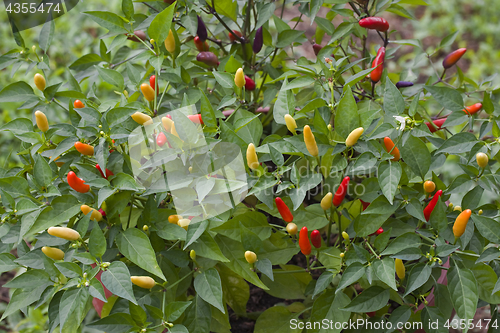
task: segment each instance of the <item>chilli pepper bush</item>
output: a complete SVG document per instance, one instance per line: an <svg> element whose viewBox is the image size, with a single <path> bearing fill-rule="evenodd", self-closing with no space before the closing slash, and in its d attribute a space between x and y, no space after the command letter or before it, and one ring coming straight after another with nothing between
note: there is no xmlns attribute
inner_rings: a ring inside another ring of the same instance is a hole
<svg viewBox="0 0 500 333"><path fill-rule="evenodd" d="M239 332L241 318L254 324L253 332L350 332L370 330L369 324L384 324L384 333L398 330L435 332L458 327L472 330L477 324L473 319L478 307L491 306L491 330L498 329L500 233L499 211L500 111L498 89L489 78L476 83L459 68L464 50L456 51L453 33L430 49L423 50L419 40L400 40L386 11L406 17L420 1L293 2L302 19L308 18L316 29L312 40L283 18L283 2L214 0L206 2L156 1L141 3L122 0L122 12L91 11L84 14L102 26L100 45L65 68L49 67L55 22L47 22L41 32L38 46L27 48L20 32L14 34L18 46L0 58L5 68L27 68L26 79L10 83L0 91L0 103L17 103L19 109L31 112L32 118L19 117L1 126L20 141L19 166L0 169L0 271L17 271L16 276L4 286L11 289L10 301L1 318L13 328L20 313L41 307L48 312L45 331L78 332L88 329L109 332ZM396 57L402 45L413 48L415 68L394 72ZM279 300L272 305L257 303L250 293L266 293ZM301 45L316 57L295 57L294 49Z"/></svg>

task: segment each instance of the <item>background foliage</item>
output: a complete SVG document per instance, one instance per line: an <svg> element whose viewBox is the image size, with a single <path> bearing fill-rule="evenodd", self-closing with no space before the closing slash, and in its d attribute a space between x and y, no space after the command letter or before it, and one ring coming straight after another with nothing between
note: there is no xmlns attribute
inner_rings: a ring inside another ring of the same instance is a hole
<svg viewBox="0 0 500 333"><path fill-rule="evenodd" d="M323 60L333 52L338 60L344 56L337 39L328 37L336 32L352 61L360 59L354 48L366 32L355 23L345 36L338 27L343 20L355 22L351 8L326 2L316 16L328 33L323 38L324 49L317 58L311 52L311 41L321 39L316 26L299 25L306 37L291 31L302 9L304 22L315 16L303 1L288 5L285 14L293 16L289 26L279 19L282 3L276 3L275 17L263 9L257 14L265 16L264 50L255 59L266 66L259 67L242 52L240 44L225 45L228 55L219 52L216 42L210 44L226 73L211 74L208 68L196 62L191 30L178 29L179 39L187 42L174 51L183 70L173 75L170 55L157 68L149 51L117 68L117 75L99 71L92 65L75 66L75 61L92 52L106 60L97 67L104 68L144 49L144 44L123 41L109 54L103 51L122 30L100 39L108 31L78 11L104 10L124 16L121 3L87 1L56 22L46 72L50 85L63 81L60 107L40 96L39 105L16 109L26 101L5 102L7 95L20 90L7 85L21 80L33 87L32 75L44 66L29 49L34 44L40 58L40 27L22 33L33 66L3 56L0 62L0 105L4 127L1 135L2 189L2 272L21 267L29 269L7 285L13 288L6 325L28 332L45 331L62 323L67 331L77 331L78 320L66 321L71 313L84 322L84 331L163 331L165 322L174 323L171 332L227 332L238 315L255 322L255 332L290 332L280 324L293 319L354 319L419 321L429 318L448 319L455 310L462 318L472 319L477 307L498 303L498 209L498 130L497 77L487 77L498 72L497 21L492 16L499 4L492 0L474 4L460 0L445 2L429 1L429 7L413 6L422 0L393 1L392 11L383 13L396 31L391 35L384 77L376 87L374 100L366 96L356 105L353 97L372 90L359 62L352 68L342 59L333 70ZM206 138L235 142L245 152L248 142L256 143L259 159L276 171L264 175L249 170L254 191L236 210L184 230L165 221L176 210L166 193L144 194L130 179L126 143L120 135L138 126L129 116L134 111L154 113L137 88L161 67L171 75L160 76L160 89L172 85L158 113L194 103L202 110ZM353 243L339 239L332 247L323 243L310 273L294 237L288 234L272 199L280 195L294 212L296 225L321 230L324 236L331 219L338 219L332 233L348 232ZM354 178L345 203L325 218L318 202L325 193L310 194L319 184L334 192L344 174ZM446 78L453 89L443 84L432 86L441 73L440 60L456 47L469 47L457 73L453 68ZM89 252L48 235L44 229L57 224L73 227L88 241ZM303 142L302 127L310 123L320 147L321 166L340 172L320 175ZM429 201L420 183L431 177L444 194L428 224L420 213ZM473 218L457 246L453 246L452 223L459 214L443 202L473 209ZM246 91L243 105L232 82L234 73L241 65L256 82L261 94ZM250 291L249 282L277 299L276 306L247 312ZM113 294L100 321L89 302L104 295L96 275L102 262L112 262L110 267L102 266L101 281ZM30 127L34 109L46 112L51 125L50 144ZM201 15L212 32L225 43L229 41L224 27L202 10L203 4L187 2L189 9ZM77 194L66 183L66 174L71 168L92 185L93 194ZM87 159L61 143L66 139L92 141L99 153ZM105 201L107 217L98 225L78 210L83 202L99 209ZM446 130L431 134L423 122L438 114L451 114ZM390 135L401 150L403 161L393 163L379 140ZM129 275L151 275L161 284L148 291L131 285ZM41 253L40 246L56 246L67 251L66 262L53 262ZM7 24L1 24L1 54L18 49ZM341 143L353 128L363 126L366 132L352 151ZM134 13L147 15L165 9L164 2L149 2L156 10L137 2ZM283 114L294 114L300 135L291 136L284 125ZM406 260L407 279L395 279L394 257ZM470 118L462 112L462 107L480 101L486 110ZM94 168L94 163L107 164L117 177L104 180ZM473 157L478 152L488 153L492 161L483 172ZM370 30L368 46L370 61L382 41ZM257 252L256 274L242 256L248 248ZM75 117L71 101L81 98L89 108ZM419 83L399 92L393 84L402 79ZM240 109L228 122L222 121L219 110ZM403 133L393 115L412 117ZM257 107L274 107L272 111L253 118ZM429 52L439 73L434 72L423 51ZM64 165L58 168L51 158L62 154ZM361 184L366 192L357 196L353 184ZM372 204L363 214L360 198ZM187 256L192 248L198 253L196 262ZM453 252L451 268L441 267ZM439 276L448 270L448 288ZM353 90L341 87L354 78ZM6 253L16 247L17 260ZM335 78L335 88L329 87L327 78ZM386 232L369 237L381 226ZM227 17L223 18L233 29L237 26ZM247 37L252 42L255 21ZM72 82L68 68L81 84ZM258 193L273 187L276 193ZM28 121L10 122L22 116ZM432 289L437 301L428 298ZM120 93L126 87L130 97ZM96 130L100 124L106 135ZM242 27L243 14L237 20Z"/></svg>

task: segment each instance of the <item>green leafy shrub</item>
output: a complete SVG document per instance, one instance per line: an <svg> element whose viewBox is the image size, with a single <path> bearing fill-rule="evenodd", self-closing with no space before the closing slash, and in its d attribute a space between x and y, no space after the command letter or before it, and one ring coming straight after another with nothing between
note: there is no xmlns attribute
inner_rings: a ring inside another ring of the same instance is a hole
<svg viewBox="0 0 500 333"><path fill-rule="evenodd" d="M432 50L423 50L419 40L391 40L395 32L382 21L374 31L370 22L358 23L360 19L388 11L407 18L408 6L421 1L360 1L346 5L347 1L296 3L298 10L317 24L313 48L317 58L290 58L292 47L309 47L305 33L283 21L273 2L253 1L243 4L226 0L198 4L180 0L170 5L158 1L135 5L149 8L149 15L136 13L131 0L123 0L121 13L93 11L85 13L108 31L101 40L99 49L81 56L64 69L50 67L50 46L54 23L49 21L41 31L39 47L27 48L20 34L16 35L18 47L0 58L12 68L25 63L39 75L35 81L15 81L0 91L0 103L14 103L33 112L33 119L19 117L1 127L21 141L20 166L0 169L1 220L0 269L4 272L21 268L19 275L5 285L14 291L3 316L12 326L20 310L48 305L47 331L76 332L88 328L109 332L230 332L230 316L255 319L255 332L341 331L349 322L384 323L389 331L400 323L422 324L437 321L444 329L457 325L471 328L476 308L491 304L494 326L500 297L498 170L500 105L490 78L477 83L456 67L463 52L444 60L436 55L449 52L457 34L451 34ZM388 72L394 53L403 44L414 48L416 68L398 73ZM283 301L260 312L246 313L252 287ZM367 42L367 33L381 41L374 50ZM455 312L462 321L451 321ZM333 18L344 21L334 27ZM330 326L318 326L325 318Z"/></svg>

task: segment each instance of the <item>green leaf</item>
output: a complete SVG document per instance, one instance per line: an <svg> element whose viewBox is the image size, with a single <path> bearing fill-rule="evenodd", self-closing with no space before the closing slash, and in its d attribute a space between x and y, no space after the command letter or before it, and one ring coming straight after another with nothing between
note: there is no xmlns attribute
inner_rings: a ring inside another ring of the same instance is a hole
<svg viewBox="0 0 500 333"><path fill-rule="evenodd" d="M307 41L307 39L304 34L304 31L288 29L283 31L279 33L278 38L276 45L277 48L284 48L289 46L293 44L294 43L302 43L306 41Z"/></svg>
<svg viewBox="0 0 500 333"><path fill-rule="evenodd" d="M114 313L103 318L87 325L98 330L109 333L121 333L130 331L132 328L136 327L139 329L132 318L130 314L126 313Z"/></svg>
<svg viewBox="0 0 500 333"><path fill-rule="evenodd" d="M40 32L39 38L39 42L40 48L46 52L47 54L47 51L53 39L54 35L55 25L54 20L50 20L50 21L45 22Z"/></svg>
<svg viewBox="0 0 500 333"><path fill-rule="evenodd" d="M118 235L116 239L116 243L121 253L127 258L140 267L164 280L165 280L165 277L160 269L155 257L155 253L147 236L141 231L134 228L130 228Z"/></svg>
<svg viewBox="0 0 500 333"><path fill-rule="evenodd" d="M397 291L396 283L395 278L395 267L394 260L387 257L380 260L375 260L373 263L373 268L377 277L391 288Z"/></svg>
<svg viewBox="0 0 500 333"><path fill-rule="evenodd" d="M326 270L328 271L323 272L320 276L316 282L315 288L312 296L313 300L317 295L321 293L329 286L332 281L334 276L333 272Z"/></svg>
<svg viewBox="0 0 500 333"><path fill-rule="evenodd" d="M439 198L437 203L430 216L429 222L432 227L438 231L438 232L446 229L447 227L448 222L445 209L446 209L445 205L443 203L440 198Z"/></svg>
<svg viewBox="0 0 500 333"><path fill-rule="evenodd" d="M189 333L205 333L210 331L210 326L212 319L212 315L210 305L206 302L198 295L197 295L190 306L187 310L183 322L185 323Z"/></svg>
<svg viewBox="0 0 500 333"><path fill-rule="evenodd" d="M477 140L474 134L466 132L461 132L463 133L458 133L452 136L441 145L434 154L443 153L447 153L456 155L459 154L469 152L474 145L476 144Z"/></svg>
<svg viewBox="0 0 500 333"><path fill-rule="evenodd" d="M200 256L210 259L223 262L228 262L229 260L223 254L217 243L208 232L204 232L198 239L198 240L189 247L194 250Z"/></svg>
<svg viewBox="0 0 500 333"><path fill-rule="evenodd" d="M19 267L20 266L13 261L17 258L15 256L9 253L1 253L0 256L0 274L6 272L10 271Z"/></svg>
<svg viewBox="0 0 500 333"><path fill-rule="evenodd" d="M234 76L229 73L214 71L213 72L214 77L219 84L224 88L232 89L234 86Z"/></svg>
<svg viewBox="0 0 500 333"><path fill-rule="evenodd" d="M472 271L466 268L461 268L457 266L453 266L447 271L448 285L448 289L454 307L458 316L466 321L473 319L476 312L478 297L478 293L477 282Z"/></svg>
<svg viewBox="0 0 500 333"><path fill-rule="evenodd" d="M399 252L406 249L411 248L415 248L419 247L422 243L420 236L419 236L413 232L409 232L403 234L399 236L391 242L388 246L380 255L391 255Z"/></svg>
<svg viewBox="0 0 500 333"><path fill-rule="evenodd" d="M235 273L224 265L218 265L217 268L220 273L222 288L223 292L224 302L228 304L236 313L241 314L246 313L246 309L248 301L250 297L250 286L242 277Z"/></svg>
<svg viewBox="0 0 500 333"><path fill-rule="evenodd" d="M157 42L162 44L168 35L171 27L173 16L176 6L177 2L175 2L169 6L157 15L156 16L151 23L148 29L149 36Z"/></svg>
<svg viewBox="0 0 500 333"><path fill-rule="evenodd" d="M122 75L118 72L114 70L97 67L97 70L102 80L114 86L120 90L120 91L123 90L124 86L124 79Z"/></svg>
<svg viewBox="0 0 500 333"><path fill-rule="evenodd" d="M295 317L296 320L297 314L292 314L286 307L282 306L275 306L268 309L261 314L258 318L255 324L254 332L265 333L298 333L303 330L296 328L292 329L290 324Z"/></svg>
<svg viewBox="0 0 500 333"><path fill-rule="evenodd" d="M463 109L464 105L462 95L456 90L448 87L432 86L425 86L424 88L431 93L435 100L443 107L449 110L454 111L459 111Z"/></svg>
<svg viewBox="0 0 500 333"><path fill-rule="evenodd" d="M496 284L499 280L497 275L491 266L483 263L475 264L471 269L476 279L478 284L479 298L491 304L500 304L500 292L495 290Z"/></svg>
<svg viewBox="0 0 500 333"><path fill-rule="evenodd" d="M110 264L107 270L102 273L101 278L102 284L109 290L114 294L118 296L128 300L135 304L138 304L133 293L132 284L129 271L127 267L123 262L119 261L115 261Z"/></svg>
<svg viewBox="0 0 500 333"><path fill-rule="evenodd" d="M4 88L0 91L0 103L17 102L23 101L31 98L36 97L32 88L24 81L19 81L21 82L16 82L9 85Z"/></svg>
<svg viewBox="0 0 500 333"><path fill-rule="evenodd" d="M49 274L42 270L33 269L35 270L30 270L23 273L17 276L13 279L4 285L5 288L14 288L31 289L36 288L41 285L45 285L46 287L52 284L50 280Z"/></svg>
<svg viewBox="0 0 500 333"><path fill-rule="evenodd" d="M124 22L122 18L116 14L111 12L99 11L90 11L84 13L90 17L90 18L103 27L107 29L111 32L121 32L125 33L128 31L124 27Z"/></svg>
<svg viewBox="0 0 500 333"><path fill-rule="evenodd" d="M390 289L385 289L379 286L372 286L365 290L351 301L348 305L340 310L355 312L369 312L376 311L386 306L390 296Z"/></svg>
<svg viewBox="0 0 500 333"><path fill-rule="evenodd" d="M66 290L62 296L59 307L59 314L61 331L73 332L77 330L84 318L88 310L87 303L90 299L89 296L89 292L87 288L72 288L67 290Z"/></svg>
<svg viewBox="0 0 500 333"><path fill-rule="evenodd" d="M333 290L327 290L324 294L320 295L314 302L310 320L312 322L319 322L326 319L330 323L342 323L344 327L344 323L348 323L351 313L348 311L341 310L350 302L350 298L344 293L334 293ZM317 328L317 326L313 327L313 329L306 331L313 333L340 333L343 328L336 328L335 324L334 327L324 328Z"/></svg>
<svg viewBox="0 0 500 333"><path fill-rule="evenodd" d="M412 268L409 274L408 280L406 288L405 295L406 296L427 282L432 272L431 267L425 263L419 263Z"/></svg>
<svg viewBox="0 0 500 333"><path fill-rule="evenodd" d="M234 21L236 22L237 18L237 16L238 6L237 1L229 0L218 0L214 1L215 5L215 9L217 13L221 14L230 18ZM212 2L210 1L207 3L211 6Z"/></svg>
<svg viewBox="0 0 500 333"><path fill-rule="evenodd" d="M284 116L287 114L293 115L295 111L295 106L294 101L293 94L291 90L284 89L288 84L288 80L286 77L281 89L278 94L277 99L274 105L273 112L273 116L276 123L284 125L285 123Z"/></svg>
<svg viewBox="0 0 500 333"><path fill-rule="evenodd" d="M42 211L31 228L27 233L27 235L31 235L59 224L65 222L75 215L79 213L81 205L77 198L71 195L64 195L56 198L51 202L51 205Z"/></svg>
<svg viewBox="0 0 500 333"><path fill-rule="evenodd" d="M40 297L44 291L48 287L45 285L39 285L32 289L16 289L13 293L3 314L0 320L1 321L12 314L16 311L29 305L40 299Z"/></svg>
<svg viewBox="0 0 500 333"><path fill-rule="evenodd" d="M47 187L52 183L53 173L51 168L45 158L40 155L36 155L35 159L34 172L34 176L36 181L40 186Z"/></svg>
<svg viewBox="0 0 500 333"><path fill-rule="evenodd" d="M262 289L269 290L266 286L258 277L256 273L250 270L251 267L249 263L245 260L244 255L245 250L240 242L235 241L225 236L217 235L216 239L224 255L230 261L223 263L230 269L241 276L249 282L253 284Z"/></svg>
<svg viewBox="0 0 500 333"><path fill-rule="evenodd" d="M491 242L498 244L500 243L500 223L491 218L484 216L480 216L472 213L472 220L474 221L474 225L477 229L481 235Z"/></svg>
<svg viewBox="0 0 500 333"><path fill-rule="evenodd" d="M410 135L407 140L405 144L400 146L400 151L403 159L413 172L419 176L424 180L426 174L429 170L431 163L431 156L429 151L425 143L420 139Z"/></svg>
<svg viewBox="0 0 500 333"><path fill-rule="evenodd" d="M78 59L69 66L69 68L74 70L81 71L85 70L99 63L104 61L100 56L96 54L91 53L83 56Z"/></svg>
<svg viewBox="0 0 500 333"><path fill-rule="evenodd" d="M345 139L352 131L360 126L360 118L359 118L357 105L352 93L351 88L347 85L343 96L339 103L336 113L335 118L335 130L341 137Z"/></svg>
<svg viewBox="0 0 500 333"><path fill-rule="evenodd" d="M195 290L201 298L218 309L225 314L224 302L223 304L222 295L223 297L222 290L221 279L218 272L215 268L211 268L207 270L196 276L194 282L194 286Z"/></svg>
<svg viewBox="0 0 500 333"><path fill-rule="evenodd" d="M122 10L128 20L132 19L132 18L134 14L134 8L133 1L131 0L122 0Z"/></svg>
<svg viewBox="0 0 500 333"><path fill-rule="evenodd" d="M384 110L388 116L393 116L398 115L404 112L405 108L405 102L403 97L401 93L397 87L393 84L391 80L387 79L386 82L384 99L383 106Z"/></svg>
<svg viewBox="0 0 500 333"><path fill-rule="evenodd" d="M392 206L392 204L401 178L402 172L401 165L397 162L386 161L382 161L379 165L378 170L378 176L377 178L382 192Z"/></svg>
<svg viewBox="0 0 500 333"><path fill-rule="evenodd" d="M266 292L275 297L281 298L300 299L304 299L307 286L312 279L308 273L304 271L303 272L283 273L287 271L295 271L300 270L300 267L293 265L281 265L281 269L274 269L274 281L272 281L266 276L261 276L262 282L269 288Z"/></svg>
<svg viewBox="0 0 500 333"><path fill-rule="evenodd" d="M0 178L0 189L8 193L14 198L21 196L26 196L30 195L28 183L25 178L16 176L12 177Z"/></svg>
<svg viewBox="0 0 500 333"><path fill-rule="evenodd" d="M89 239L88 246L91 254L97 258L102 257L106 251L106 238L105 238L101 229L98 223L94 223L94 226L91 232Z"/></svg>
<svg viewBox="0 0 500 333"><path fill-rule="evenodd" d="M177 301L173 302L169 302L165 309L165 313L168 321L172 322L178 319L184 312L192 303L191 301Z"/></svg>
<svg viewBox="0 0 500 333"><path fill-rule="evenodd" d="M75 263L71 262L59 262L54 264L59 271L65 276L69 278L78 278L82 276L83 276L82 268Z"/></svg>
<svg viewBox="0 0 500 333"><path fill-rule="evenodd" d="M365 237L377 231L396 210L399 206L400 203L390 204L384 196L380 196L372 202L365 211L358 215L354 221L354 229L358 237Z"/></svg>
<svg viewBox="0 0 500 333"><path fill-rule="evenodd" d="M354 262L346 268L341 277L341 279L337 287L336 291L337 293L341 291L352 284L356 282L362 277L365 275L365 268L362 264L358 262Z"/></svg>

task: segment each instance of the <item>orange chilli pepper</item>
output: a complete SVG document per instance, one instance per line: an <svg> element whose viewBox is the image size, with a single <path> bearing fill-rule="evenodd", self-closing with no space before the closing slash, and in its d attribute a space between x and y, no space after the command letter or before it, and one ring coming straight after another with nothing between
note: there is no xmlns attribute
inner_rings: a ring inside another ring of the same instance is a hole
<svg viewBox="0 0 500 333"><path fill-rule="evenodd" d="M399 161L400 157L400 153L398 148L394 146L396 145L394 143L389 137L385 137L384 140L384 144L387 151L389 153L395 157L391 160L394 161Z"/></svg>
<svg viewBox="0 0 500 333"><path fill-rule="evenodd" d="M95 155L94 154L94 147L90 145L79 142L76 142L75 145L74 145L77 151L84 155L91 156Z"/></svg>

